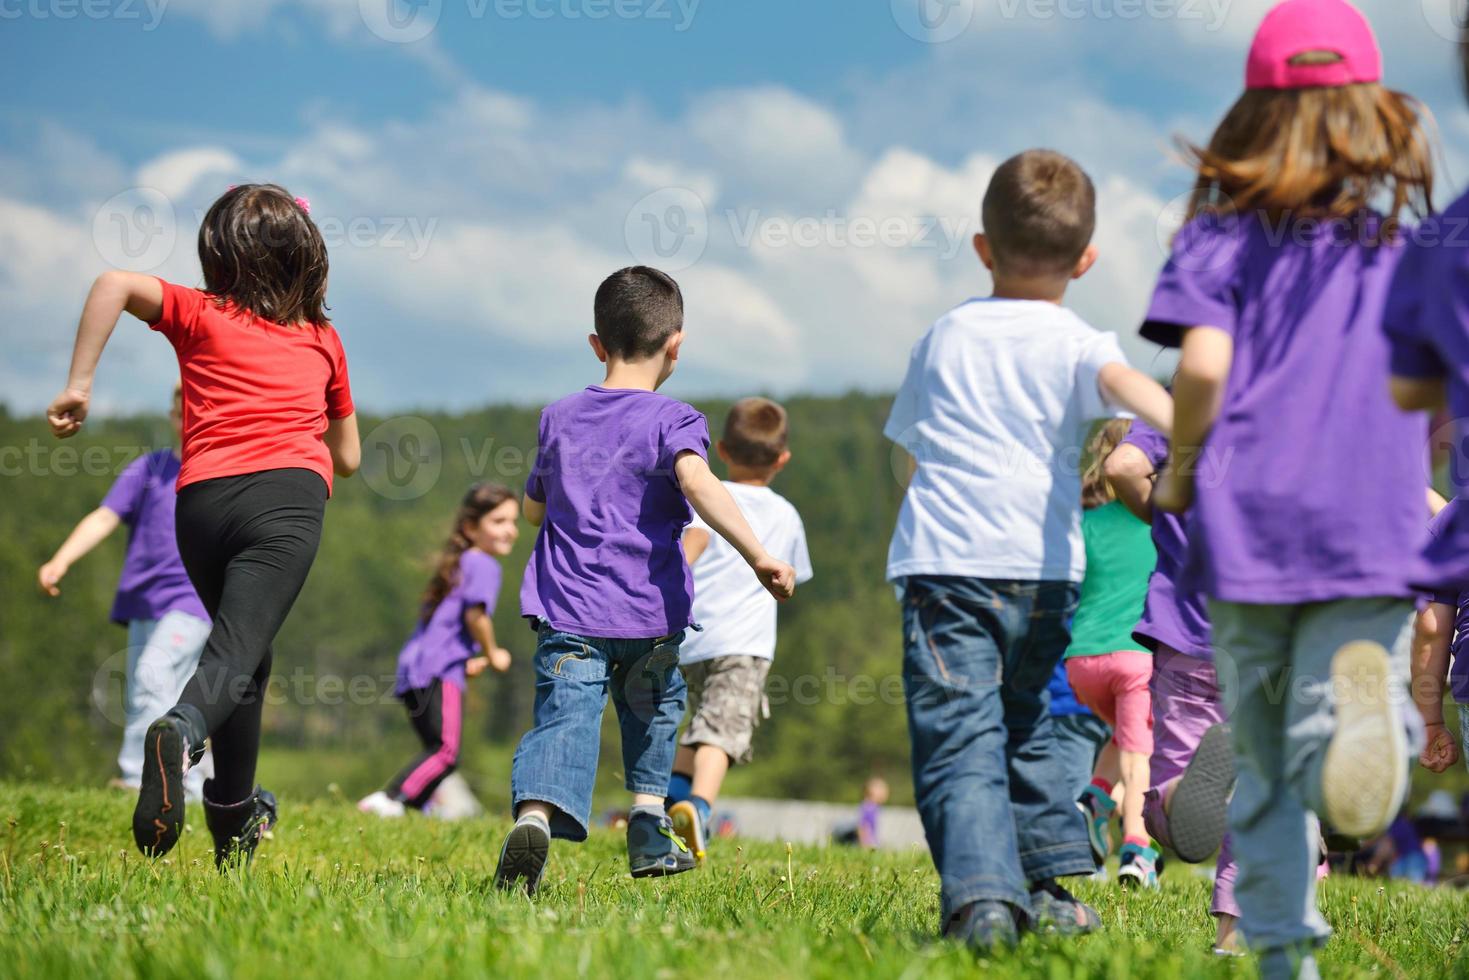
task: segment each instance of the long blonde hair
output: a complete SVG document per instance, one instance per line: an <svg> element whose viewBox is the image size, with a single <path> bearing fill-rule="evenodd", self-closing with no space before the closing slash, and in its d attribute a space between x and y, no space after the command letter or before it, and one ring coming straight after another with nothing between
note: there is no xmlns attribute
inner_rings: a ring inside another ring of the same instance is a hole
<svg viewBox="0 0 1469 980"><path fill-rule="evenodd" d="M1116 499L1115 492L1105 477L1104 468L1106 460L1128 434L1131 427L1131 420L1120 418L1109 420L1098 425L1087 444L1084 457L1086 461L1082 474L1082 504L1084 509L1093 509L1104 505Z"/></svg>

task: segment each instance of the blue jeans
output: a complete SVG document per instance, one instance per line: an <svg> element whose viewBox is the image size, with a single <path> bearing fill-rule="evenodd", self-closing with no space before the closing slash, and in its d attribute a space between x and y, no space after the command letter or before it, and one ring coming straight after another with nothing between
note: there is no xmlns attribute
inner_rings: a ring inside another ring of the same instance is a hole
<svg viewBox="0 0 1469 980"><path fill-rule="evenodd" d="M1101 750L1113 736L1112 728L1093 712L1052 716L1057 748L1057 754L1075 798L1080 798L1092 781L1096 762Z"/></svg>
<svg viewBox="0 0 1469 980"><path fill-rule="evenodd" d="M556 807L551 822L552 836L577 841L586 840L600 748L601 722L609 692L618 715L627 790L665 797L676 749L675 738L686 707L686 686L678 667L678 651L684 631L657 639L594 638L557 631L543 623L539 627L535 658L536 690L533 727L519 742L512 765L512 809L527 801L540 801Z"/></svg>
<svg viewBox="0 0 1469 980"><path fill-rule="evenodd" d="M903 583L904 674L916 798L931 853L942 880L941 913L945 921L964 906L978 900L1002 900L1029 914L1029 886L1044 879L1095 871L1084 820L1076 805L1071 778L1060 756L1049 706L1048 683L1070 640L1069 627L1080 589L1069 582L1013 581L941 576L912 576Z"/></svg>

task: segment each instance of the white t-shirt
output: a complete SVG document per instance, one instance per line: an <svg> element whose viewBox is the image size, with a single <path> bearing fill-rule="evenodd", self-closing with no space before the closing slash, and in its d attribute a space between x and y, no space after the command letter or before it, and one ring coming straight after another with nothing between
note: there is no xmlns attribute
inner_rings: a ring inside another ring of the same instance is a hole
<svg viewBox="0 0 1469 980"><path fill-rule="evenodd" d="M686 664L728 655L744 655L773 659L776 645L777 604L739 553L696 515L690 525L708 531L711 541L692 567L694 585L693 620L703 631L688 630L680 651L680 662ZM797 583L808 581L813 575L803 524L794 506L770 488L723 481L760 541L771 555L794 566Z"/></svg>
<svg viewBox="0 0 1469 980"><path fill-rule="evenodd" d="M1096 330L1066 308L1043 301L973 299L939 319L916 346L883 433L918 459L918 467L903 501L888 555L887 579L926 574L1025 580L1082 580L1085 568L1080 495L1082 451L1092 421L1121 414L1105 405L1098 387L1098 372L1109 362L1127 363L1116 334Z"/></svg>

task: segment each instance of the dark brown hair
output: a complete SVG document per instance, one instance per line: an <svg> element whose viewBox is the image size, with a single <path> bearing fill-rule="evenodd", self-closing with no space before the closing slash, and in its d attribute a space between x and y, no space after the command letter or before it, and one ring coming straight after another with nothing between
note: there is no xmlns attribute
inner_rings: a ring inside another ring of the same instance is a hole
<svg viewBox="0 0 1469 980"><path fill-rule="evenodd" d="M657 354L672 335L682 330L684 309L681 291L675 280L665 273L651 267L637 266L622 269L609 276L598 288L594 302L595 331L608 354L629 360L641 360Z"/></svg>
<svg viewBox="0 0 1469 980"><path fill-rule="evenodd" d="M760 397L749 397L736 402L727 415L721 442L733 463L749 467L769 467L777 461L788 445L788 417L784 408L776 402Z"/></svg>
<svg viewBox="0 0 1469 980"><path fill-rule="evenodd" d="M1066 156L1051 150L1035 149L1010 158L997 169L984 196L981 218L997 269L1015 275L1048 275L1069 272L1082 257L1094 234L1096 219L1096 196L1093 182L1082 168Z"/></svg>
<svg viewBox="0 0 1469 980"><path fill-rule="evenodd" d="M322 236L302 206L284 188L273 184L247 184L233 187L214 202L203 219L197 240L206 291L214 296L221 308L230 307L279 324L328 324L325 298L328 276L328 255Z"/></svg>
<svg viewBox="0 0 1469 980"><path fill-rule="evenodd" d="M1205 148L1180 140L1181 149L1198 174L1188 212L1191 218L1205 212L1224 214L1255 212L1271 218L1348 219L1382 202L1386 208L1382 237L1391 238L1405 208L1420 217L1430 213L1433 188L1433 147L1423 125L1425 110L1409 96L1372 82L1337 87L1247 90L1230 109ZM1297 58L1313 63L1338 55L1309 51Z"/></svg>
<svg viewBox="0 0 1469 980"><path fill-rule="evenodd" d="M1104 505L1115 499L1115 493L1105 476L1104 467L1106 460L1128 434L1131 427L1131 420L1123 418L1109 420L1097 426L1088 442L1084 455L1087 461L1082 474L1082 504L1084 509L1093 509Z"/></svg>
<svg viewBox="0 0 1469 980"><path fill-rule="evenodd" d="M501 484L481 483L471 486L462 499L454 518L451 532L435 559L435 571L422 595L420 621L426 623L441 603L458 583L460 557L472 546L464 531L464 525L476 523L488 513L507 501L515 499L515 493Z"/></svg>

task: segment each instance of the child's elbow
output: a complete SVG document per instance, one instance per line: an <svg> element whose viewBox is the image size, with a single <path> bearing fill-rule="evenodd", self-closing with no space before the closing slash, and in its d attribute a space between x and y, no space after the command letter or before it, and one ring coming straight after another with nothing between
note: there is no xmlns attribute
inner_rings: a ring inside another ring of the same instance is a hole
<svg viewBox="0 0 1469 980"><path fill-rule="evenodd" d="M1404 411L1423 411L1437 409L1442 401L1442 385L1438 382L1393 376L1390 380L1390 394L1397 406Z"/></svg>
<svg viewBox="0 0 1469 980"><path fill-rule="evenodd" d="M361 460L360 446L349 449L343 449L333 454L334 458L334 470L337 476L344 478L349 478L355 475L360 468Z"/></svg>

